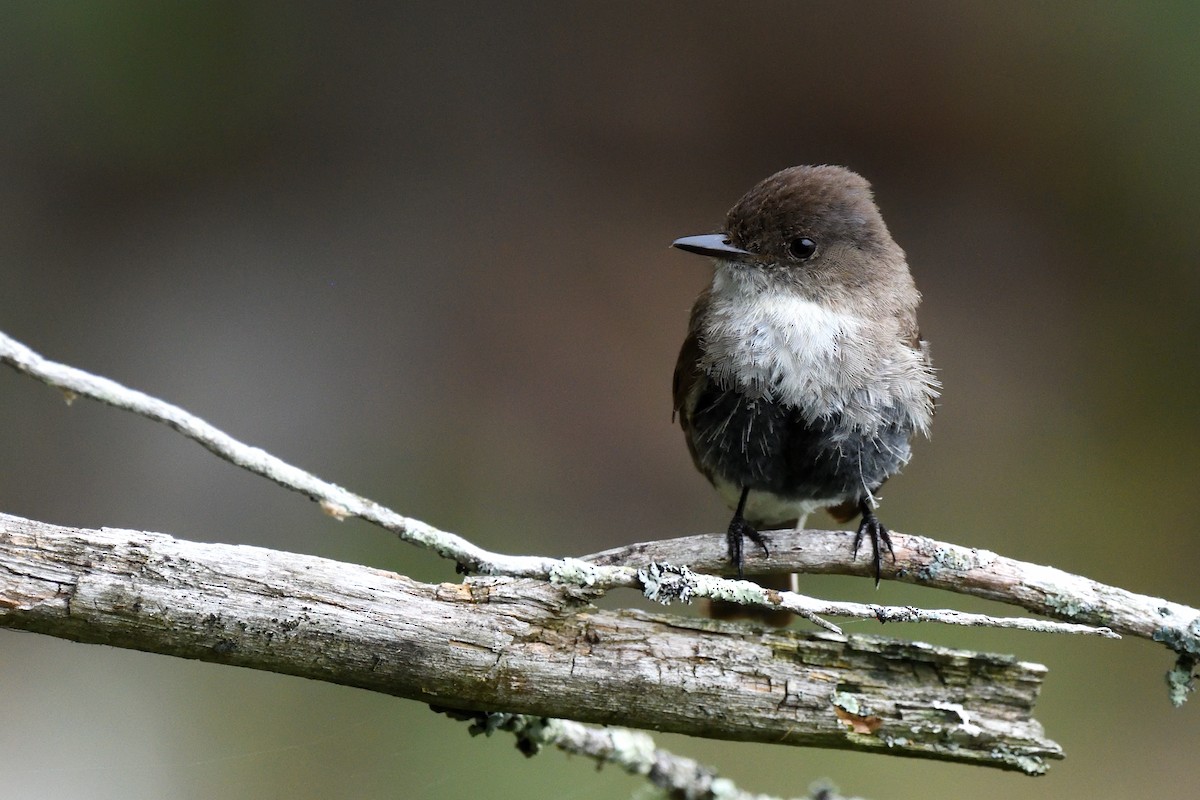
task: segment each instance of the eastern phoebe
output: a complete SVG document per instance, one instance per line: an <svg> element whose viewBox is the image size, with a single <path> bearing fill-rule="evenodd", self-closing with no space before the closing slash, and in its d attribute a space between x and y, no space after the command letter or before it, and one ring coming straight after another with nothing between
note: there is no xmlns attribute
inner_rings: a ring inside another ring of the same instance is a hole
<svg viewBox="0 0 1200 800"><path fill-rule="evenodd" d="M854 543L855 558L864 536L872 543L876 586L881 578L883 547L895 558L888 532L875 515L877 489L910 459L913 433L928 434L939 386L915 316L920 297L909 272L903 250L892 239L864 178L839 166L797 166L780 171L755 186L729 211L723 233L678 238L672 246L713 259L713 282L697 299L673 376L674 406L694 463L734 511L727 535L730 558L742 578L745 537L767 550L760 528L803 527L810 511L825 507L838 522L862 516Z"/></svg>

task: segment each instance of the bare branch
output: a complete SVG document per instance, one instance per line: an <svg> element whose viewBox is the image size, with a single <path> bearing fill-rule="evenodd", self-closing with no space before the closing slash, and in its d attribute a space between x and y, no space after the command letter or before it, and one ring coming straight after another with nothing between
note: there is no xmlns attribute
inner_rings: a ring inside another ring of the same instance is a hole
<svg viewBox="0 0 1200 800"><path fill-rule="evenodd" d="M503 713L468 712L435 708L453 718L472 722L471 735L490 735L497 731L511 732L517 739L517 748L528 757L548 746L591 759L599 765L612 764L630 774L643 777L672 797L690 800L779 800L769 796L745 792L728 779L719 777L714 770L695 761L656 747L653 739L647 734L622 728L598 726L560 719L551 719ZM846 800L831 787L819 784L805 799Z"/></svg>
<svg viewBox="0 0 1200 800"><path fill-rule="evenodd" d="M738 740L848 749L949 760L1038 773L1062 753L1029 715L1046 668L1004 657L873 637L755 631L737 624L598 609L587 603L592 593L579 587L503 577L472 578L463 584L427 585L381 570L252 547L184 542L162 534L65 528L0 515L0 625L66 638L297 675L467 710L502 711Z"/></svg>
<svg viewBox="0 0 1200 800"><path fill-rule="evenodd" d="M823 615L1114 635L1108 626L1165 643L1180 656L1171 679L1179 703L1191 688L1200 624L1195 609L1129 593L1056 570L897 533L893 578L1008 601L1069 622L990 617L952 611L829 602L669 566L667 560L719 572L727 566L723 537L705 536L631 546L582 560L500 555L376 504L239 441L176 406L68 366L50 362L0 332L0 360L75 397L86 396L167 424L227 460L312 498L332 517L359 516L487 577L434 587L375 570L252 548L191 544L157 534L66 529L0 516L0 624L54 635L265 669L347 684L482 713L500 710L527 744L552 744L658 775L657 784L693 797L713 787L736 791L693 762L656 750L648 739L544 718L559 717L736 739L870 750L992 765L1038 774L1060 751L1028 716L1045 668L992 656L872 638L749 632L743 627L594 609L587 601L614 587L633 587L662 602L708 597L789 610L841 634ZM851 559L847 533L787 530L773 534L771 558L751 557L751 570L864 573L868 566Z"/></svg>
<svg viewBox="0 0 1200 800"><path fill-rule="evenodd" d="M405 516L332 483L327 482L260 449L243 443L181 408L105 378L45 358L0 331L0 361L31 377L63 391L69 403L77 397L86 397L167 425L225 460L317 501L325 512L338 519L353 516L375 523L399 536L402 540L431 550L477 573L546 578L561 564L560 560L525 556L508 556L488 552L455 534L439 530L423 522Z"/></svg>
<svg viewBox="0 0 1200 800"><path fill-rule="evenodd" d="M973 549L892 531L896 559L894 566L886 563L883 577L1008 603L1050 617L1104 629L1086 628L1087 632L1103 633L1105 629L1162 643L1180 655L1200 655L1200 610L1156 597L1137 594L1050 567L1026 563L984 550ZM756 551L747 554L747 571L754 574L785 572L873 575L871 564L852 558L853 531L789 530L769 531L770 557L765 557ZM728 568L724 534L706 534L622 547L585 557L586 561L599 565L652 561L688 564L694 570L719 572ZM834 614L838 612L813 608L814 613Z"/></svg>
<svg viewBox="0 0 1200 800"><path fill-rule="evenodd" d="M1107 628L1043 620L999 617L948 610L938 610L821 600L792 592L765 589L750 581L733 581L695 572L689 568L651 562L649 568L638 572L647 598L668 604L673 600L688 602L697 597L789 610L835 633L841 633L840 629L825 621L821 615L877 620L881 622L933 622L964 626L1008 628L1036 632L1101 635L1107 638L1121 638Z"/></svg>
<svg viewBox="0 0 1200 800"><path fill-rule="evenodd" d="M454 560L469 571L483 574L541 578L601 588L622 586L646 589L647 593L671 597L670 592L659 592L659 586L645 587L644 574L627 565L637 562L607 562L603 567L576 559L555 559L530 556L510 556L486 551L461 537L407 517L295 467L258 448L244 444L183 409L107 379L45 359L27 347L0 332L0 360L22 372L68 393L68 397L84 396L167 424L226 460L318 501L323 509L335 517L357 516L395 532L400 538ZM821 614L895 621L922 621L966 625L1018 628L1023 630L1112 635L1109 630L1076 624L1064 625L1039 621L964 614L949 610L925 610L846 603L831 603L793 593L770 592L751 583L694 575L673 596L714 597L731 601L789 610L831 631L840 630L822 618Z"/></svg>

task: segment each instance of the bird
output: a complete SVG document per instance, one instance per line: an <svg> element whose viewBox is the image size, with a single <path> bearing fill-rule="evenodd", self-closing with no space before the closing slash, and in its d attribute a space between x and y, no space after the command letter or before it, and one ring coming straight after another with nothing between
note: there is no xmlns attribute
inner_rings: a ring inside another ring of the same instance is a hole
<svg viewBox="0 0 1200 800"><path fill-rule="evenodd" d="M745 539L770 552L763 530L805 525L810 512L825 508L839 523L860 518L853 545L854 560L864 539L870 543L876 588L882 578L884 549L895 560L890 533L877 516L879 488L910 460L914 435L928 436L941 388L916 319L920 298L902 249L892 239L867 180L841 165L787 167L756 184L728 211L722 231L676 239L673 247L712 259L712 279L694 303L673 376L673 408L695 466L733 510L726 537L729 557L739 579L744 577Z"/></svg>

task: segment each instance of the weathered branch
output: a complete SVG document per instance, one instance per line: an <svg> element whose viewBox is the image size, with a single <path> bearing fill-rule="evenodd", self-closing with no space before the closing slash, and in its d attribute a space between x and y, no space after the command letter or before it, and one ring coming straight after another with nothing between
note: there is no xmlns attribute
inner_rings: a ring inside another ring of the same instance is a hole
<svg viewBox="0 0 1200 800"><path fill-rule="evenodd" d="M1030 716L1045 668L1008 658L873 637L755 631L739 625L595 608L585 588L512 578L473 578L462 584L427 585L381 570L259 548L187 542L156 533L64 528L0 515L0 625L66 638L256 668L344 684L458 709L512 712L740 740L841 748L942 759L1040 773L1061 752Z"/></svg>
<svg viewBox="0 0 1200 800"><path fill-rule="evenodd" d="M68 399L84 395L169 425L228 461L312 498L333 517L359 516L488 578L434 587L370 569L253 548L192 544L158 534L66 529L0 516L0 626L312 677L477 712L505 711L526 739L567 748L590 742L594 759L618 754L599 730L528 722L546 716L648 727L713 737L871 750L1000 766L1038 774L1059 751L1028 716L1045 668L999 657L871 638L752 632L745 628L636 613L599 611L587 602L608 588L635 587L664 600L707 596L789 610L836 631L821 615L871 616L883 621L931 621L1107 635L1114 629L1163 642L1178 655L1170 686L1177 704L1191 691L1200 642L1200 616L1196 610L991 554L899 534L890 577L1008 602L1069 622L1003 618L949 611L829 602L669 566L667 561L719 573L726 565L723 537L709 536L638 545L580 560L501 555L372 502L234 439L179 407L39 355L0 332L0 361L63 391ZM749 566L761 571L866 573L866 563L854 561L844 532L774 532L771 557ZM680 791L702 797L714 775L657 750L654 763L671 765ZM622 768L652 769L644 751Z"/></svg>
<svg viewBox="0 0 1200 800"><path fill-rule="evenodd" d="M1121 638L1108 628L1045 620L991 616L944 609L928 609L822 600L792 592L766 589L750 581L735 581L693 571L690 567L677 567L668 563L652 562L647 569L637 571L637 575L647 597L666 604L679 600L686 602L701 597L791 611L835 633L841 633L841 629L824 620L823 615L877 620L881 622L920 622L982 627L994 627L1039 632L1098 635L1108 638ZM728 567L724 562L717 569Z"/></svg>
<svg viewBox="0 0 1200 800"><path fill-rule="evenodd" d="M528 556L510 556L487 551L460 537L407 517L295 467L255 447L244 444L183 409L101 377L44 358L26 346L0 332L0 360L23 373L63 390L69 399L82 395L169 425L226 460L318 501L323 509L335 517L358 516L394 532L404 540L453 559L466 570L483 574L541 578L598 587L644 587L645 579L634 567L617 564L599 565L577 559L557 559ZM682 582L673 576L674 592L790 610L836 633L840 630L820 616L824 614L899 621L932 621L964 625L988 625L1031 630L1110 635L1111 631L1078 625L994 617L944 610L924 610L821 601L794 593L766 591L752 584L694 575ZM669 599L657 586L646 588Z"/></svg>
<svg viewBox="0 0 1200 800"><path fill-rule="evenodd" d="M1050 567L1014 560L986 550L973 549L892 531L896 559L894 565L885 560L884 577L1016 605L1045 616L1095 626L1161 643L1177 654L1176 666L1169 675L1172 702L1180 706L1193 685L1192 675L1200 654L1200 610L1178 603L1121 589ZM871 575L871 564L852 558L851 531L782 530L769 533L770 555L766 557L756 550L747 552L747 570L752 573L787 572ZM721 571L728 566L724 536L710 534L632 545L589 556L585 560L598 565L660 561L687 564L696 571Z"/></svg>
<svg viewBox="0 0 1200 800"><path fill-rule="evenodd" d="M644 777L670 797L682 800L777 800L769 796L742 791L728 779L719 777L716 772L691 759L675 755L656 747L652 738L646 733L619 728L586 724L567 720L502 713L472 712L434 708L455 719L471 722L470 733L491 735L498 731L510 733L517 739L517 747L523 754L532 755L544 747L554 747L568 753L591 759L599 765L611 764L630 774ZM810 790L804 800L847 800L825 781L818 781Z"/></svg>
<svg viewBox="0 0 1200 800"><path fill-rule="evenodd" d="M164 424L193 440L223 459L319 502L325 512L338 519L354 516L374 523L394 533L406 542L431 550L475 573L545 578L564 569L561 560L526 556L509 556L489 552L457 535L405 516L296 467L262 450L239 441L182 408L105 378L43 357L25 345L0 332L0 361L27 375L62 391L69 403L80 395Z"/></svg>

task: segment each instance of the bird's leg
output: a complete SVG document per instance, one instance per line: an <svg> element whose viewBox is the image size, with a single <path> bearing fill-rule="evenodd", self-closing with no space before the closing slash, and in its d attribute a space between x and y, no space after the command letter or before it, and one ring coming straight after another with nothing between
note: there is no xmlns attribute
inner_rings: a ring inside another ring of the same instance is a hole
<svg viewBox="0 0 1200 800"><path fill-rule="evenodd" d="M872 542L875 579L875 584L878 589L881 579L882 559L881 543L885 546L894 564L895 556L889 533L885 526L880 522L874 513L873 506L868 496L859 501L859 510L861 514L861 521L855 538L853 556L857 560L859 547L864 536L868 536Z"/></svg>
<svg viewBox="0 0 1200 800"><path fill-rule="evenodd" d="M765 555L769 555L769 550L764 536L743 518L749 491L749 487L743 487L739 501L727 531L727 540L730 559L736 567L738 580L742 579L744 575L744 539L749 538L761 547Z"/></svg>

